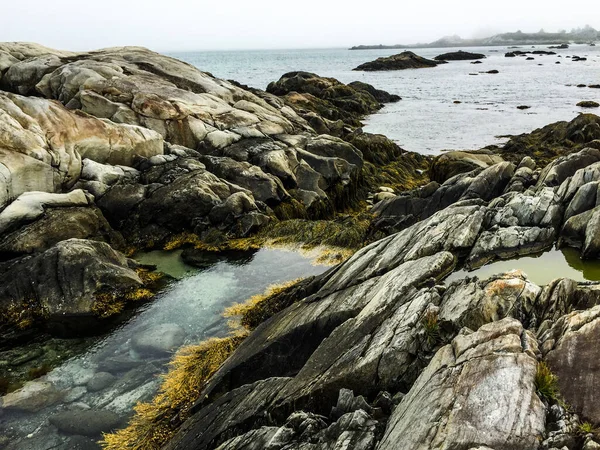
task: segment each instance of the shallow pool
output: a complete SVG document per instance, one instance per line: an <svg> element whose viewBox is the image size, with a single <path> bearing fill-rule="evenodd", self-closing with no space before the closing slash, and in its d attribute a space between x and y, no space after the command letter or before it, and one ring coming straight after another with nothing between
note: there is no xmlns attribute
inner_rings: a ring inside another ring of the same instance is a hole
<svg viewBox="0 0 600 450"><path fill-rule="evenodd" d="M166 371L168 362L176 349L186 344L197 343L207 338L227 335L229 331L226 320L222 316L223 309L236 302L242 302L255 294L262 293L270 285L325 272L327 268L296 252L278 249L263 249L229 257L208 254L199 258L201 268L189 266L181 260L179 251L171 252L157 251L135 256L137 260L146 264L154 264L161 270L176 278L154 300L139 308L132 317L78 356L73 357L38 380L46 384L44 389L23 402L21 410L0 410L0 448L40 450L53 449L96 448L102 427L110 420L119 420L119 427L125 424L137 402L150 400L156 392L160 383L159 375ZM97 413L83 425L66 412L91 410ZM82 438L81 429L87 432Z"/></svg>
<svg viewBox="0 0 600 450"><path fill-rule="evenodd" d="M496 261L472 271L460 270L453 273L445 279L446 283L474 276L484 279L496 274L518 269L524 272L530 280L539 285L544 285L557 278L568 278L578 281L600 281L600 260L581 260L578 250L573 248L564 248L559 250L554 249L537 255L526 256L509 260Z"/></svg>

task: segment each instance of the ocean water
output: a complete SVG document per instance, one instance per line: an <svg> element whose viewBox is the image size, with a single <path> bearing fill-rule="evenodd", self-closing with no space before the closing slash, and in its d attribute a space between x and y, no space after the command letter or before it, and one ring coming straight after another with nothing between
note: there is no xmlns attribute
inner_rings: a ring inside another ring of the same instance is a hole
<svg viewBox="0 0 600 450"><path fill-rule="evenodd" d="M400 52L402 50L373 50L351 51L346 49L192 52L170 54L220 78L232 79L252 87L263 89L286 72L302 70L336 78L346 83L356 80L363 81L402 97L403 101L388 105L379 112L366 119L366 131L384 134L407 150L428 154L454 149L476 149L491 144L498 144L504 141L500 136L524 133L559 120L570 120L585 110L575 105L582 100L594 100L600 103L600 89L576 88L577 84L600 84L600 46L573 45L568 49L554 49L556 56L534 56L534 60L527 61L524 57L506 58L507 47L465 48L465 50L487 55L482 64L473 65L468 61L456 61L433 68L380 72L360 72L351 70L361 63ZM460 48L416 49L415 53L428 58ZM568 56L588 57L587 61L573 62ZM547 50L543 45L532 49L530 45L519 50ZM493 69L499 70L498 74L479 73ZM517 110L518 105L531 106L528 110Z"/></svg>

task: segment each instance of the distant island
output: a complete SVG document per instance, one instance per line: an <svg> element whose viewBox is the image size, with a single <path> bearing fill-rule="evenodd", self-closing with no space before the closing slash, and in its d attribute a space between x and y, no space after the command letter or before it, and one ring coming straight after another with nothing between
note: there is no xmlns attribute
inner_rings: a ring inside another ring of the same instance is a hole
<svg viewBox="0 0 600 450"><path fill-rule="evenodd" d="M553 45L566 43L591 44L600 39L600 32L587 24L585 27L573 29L568 32L564 30L554 33L545 32L543 29L535 33L525 33L520 30L513 32L498 34L487 38L471 39L463 39L458 35L447 36L430 43L422 43L406 45L360 45L351 47L350 50L383 49L429 48L454 47L458 46L463 47L488 46L517 45Z"/></svg>

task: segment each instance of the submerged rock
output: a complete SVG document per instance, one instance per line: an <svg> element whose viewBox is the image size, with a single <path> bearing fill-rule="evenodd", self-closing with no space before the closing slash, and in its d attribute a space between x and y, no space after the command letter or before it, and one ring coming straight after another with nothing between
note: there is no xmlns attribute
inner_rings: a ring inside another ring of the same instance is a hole
<svg viewBox="0 0 600 450"><path fill-rule="evenodd" d="M179 325L172 323L167 323L150 327L140 332L133 337L131 343L133 349L141 353L150 354L156 354L160 355L171 352L179 348L183 343L185 336L185 331Z"/></svg>
<svg viewBox="0 0 600 450"><path fill-rule="evenodd" d="M70 411L60 412L49 417L49 421L53 425L60 431L72 435L96 436L113 431L119 426L122 420L116 413L106 410L90 410Z"/></svg>
<svg viewBox="0 0 600 450"><path fill-rule="evenodd" d="M91 392L95 392L100 391L108 387L113 384L116 379L116 377L110 373L106 372L98 372L87 382L87 390Z"/></svg>
<svg viewBox="0 0 600 450"><path fill-rule="evenodd" d="M30 381L22 388L14 392L8 394L1 398L1 404L0 415L2 410L13 410L20 411L35 412L54 404L61 400L63 393L58 390L52 383L45 381Z"/></svg>

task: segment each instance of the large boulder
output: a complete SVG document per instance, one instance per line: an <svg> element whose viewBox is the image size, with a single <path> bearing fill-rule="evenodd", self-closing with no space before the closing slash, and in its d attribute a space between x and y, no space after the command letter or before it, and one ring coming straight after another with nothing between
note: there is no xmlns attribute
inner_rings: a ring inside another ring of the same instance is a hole
<svg viewBox="0 0 600 450"><path fill-rule="evenodd" d="M573 312L558 319L552 327L540 337L546 360L553 373L557 376L560 394L573 410L582 416L586 420L592 423L598 423L600 419L600 393L597 388L600 381L599 362L599 352L596 344L600 327L600 307L596 306L588 310Z"/></svg>
<svg viewBox="0 0 600 450"><path fill-rule="evenodd" d="M152 230L157 226L170 232L179 232L192 229L208 220L209 215L213 209L227 200L231 195L243 192L249 199L254 200L251 191L225 180L202 168L195 167L187 173L179 176L169 183L154 185L151 191L140 192L139 200L132 206L125 201L131 196L125 191L114 191L114 187L100 202L101 207L103 200L109 206L118 209L119 216L124 217L124 233L130 237L135 234L137 230L149 229L150 235L156 233ZM254 182L254 188L261 187L266 199L270 199L269 194L278 195L276 182L263 173L261 178L255 179L250 176L244 177L244 173L238 173L239 181ZM221 167L223 175L229 175L225 171L225 167ZM231 171L231 176L236 178L236 171ZM114 192L113 198L105 198ZM214 217L220 217L216 211ZM241 164L231 160L232 163Z"/></svg>
<svg viewBox="0 0 600 450"><path fill-rule="evenodd" d="M44 252L32 257L23 258L10 263L0 274L0 308L2 320L0 327L3 333L30 328L34 325L56 325L58 332L68 332L71 326L80 331L90 324L84 318L94 319L108 316L120 312L120 308L114 308L115 301L124 298L127 293L144 285L135 270L137 264L111 248L107 243L76 239L69 239L58 243Z"/></svg>
<svg viewBox="0 0 600 450"><path fill-rule="evenodd" d="M29 223L23 225L17 229L0 237L0 261L14 257L45 251L61 241L73 238L106 242L116 249L123 252L126 246L121 234L113 229L107 221L99 208L93 205L88 206L60 207L46 208L44 215Z"/></svg>

